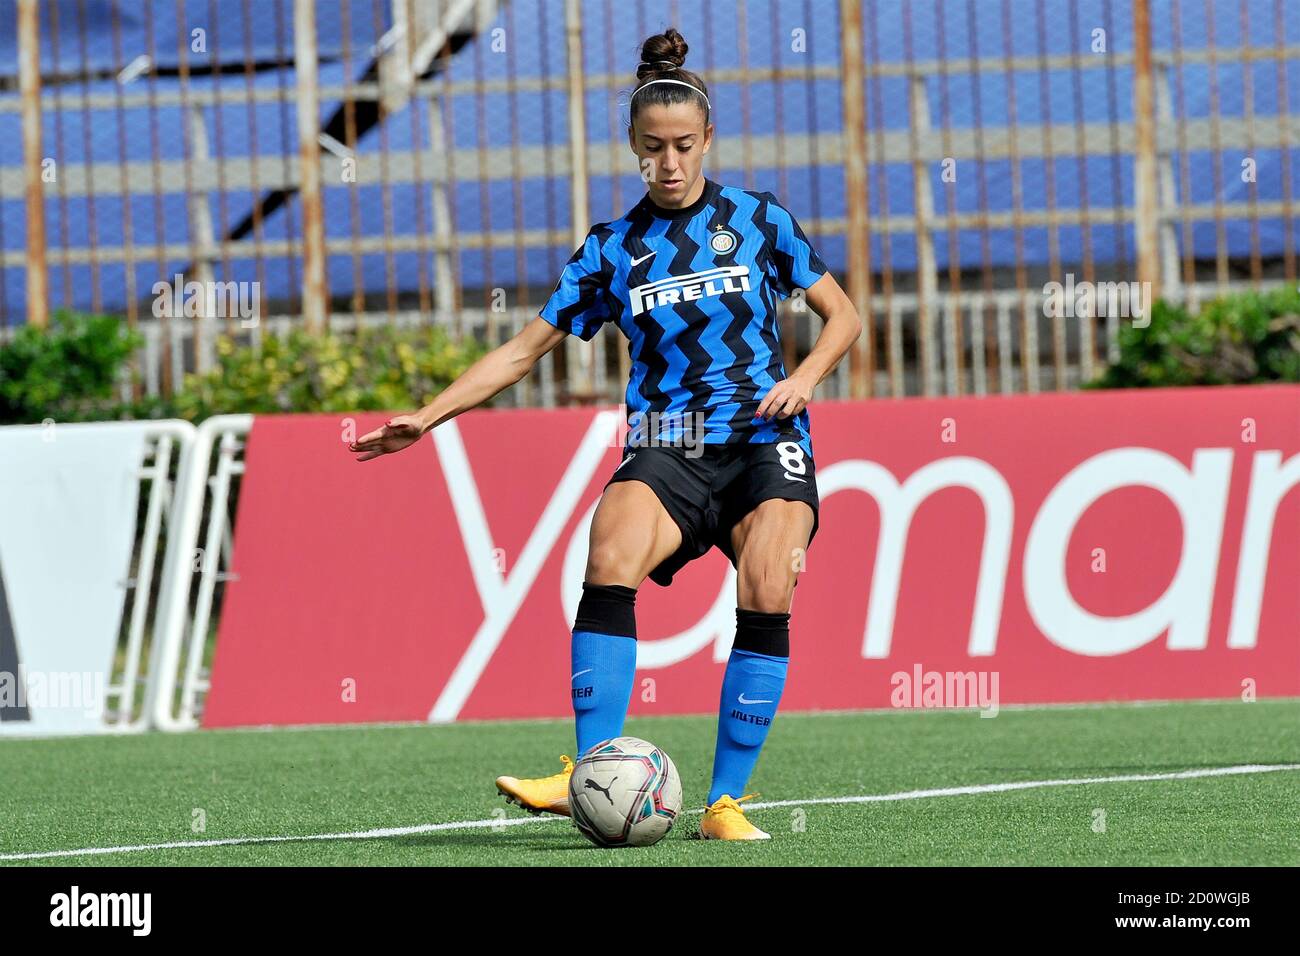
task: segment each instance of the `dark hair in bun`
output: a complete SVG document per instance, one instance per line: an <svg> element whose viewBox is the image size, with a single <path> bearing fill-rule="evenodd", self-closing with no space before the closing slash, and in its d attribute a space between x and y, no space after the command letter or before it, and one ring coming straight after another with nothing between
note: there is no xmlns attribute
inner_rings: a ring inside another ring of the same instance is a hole
<svg viewBox="0 0 1300 956"><path fill-rule="evenodd" d="M638 82L630 97L630 117L633 121L641 110L652 105L667 105L695 102L702 110L707 126L710 112L706 85L701 77L683 67L689 48L685 38L673 27L663 33L648 37L641 47L641 61L636 70ZM676 83L651 83L655 80L672 80Z"/></svg>

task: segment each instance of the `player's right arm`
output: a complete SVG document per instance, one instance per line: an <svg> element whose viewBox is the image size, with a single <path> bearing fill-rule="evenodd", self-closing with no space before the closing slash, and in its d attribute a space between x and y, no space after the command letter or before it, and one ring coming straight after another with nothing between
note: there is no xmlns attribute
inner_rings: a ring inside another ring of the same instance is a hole
<svg viewBox="0 0 1300 956"><path fill-rule="evenodd" d="M356 461L365 461L406 448L434 427L482 404L525 377L538 361L569 334L538 315L511 339L474 363L428 405L413 414L393 417L382 427L363 436L349 445L349 451L360 454Z"/></svg>
<svg viewBox="0 0 1300 956"><path fill-rule="evenodd" d="M589 342L610 315L606 294L615 268L603 252L603 244L613 236L603 223L589 229L588 235L566 264L558 284L541 311L517 336L480 359L425 407L412 415L398 416L350 445L349 450L360 454L359 462L404 449L437 425L479 405L523 378L533 366L568 334L575 334Z"/></svg>

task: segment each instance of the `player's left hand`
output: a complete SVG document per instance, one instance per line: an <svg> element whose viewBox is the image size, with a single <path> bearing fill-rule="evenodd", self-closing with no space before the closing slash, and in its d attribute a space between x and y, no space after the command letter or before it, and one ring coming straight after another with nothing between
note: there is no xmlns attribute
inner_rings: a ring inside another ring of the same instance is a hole
<svg viewBox="0 0 1300 956"><path fill-rule="evenodd" d="M812 395L813 383L800 377L796 374L775 384L762 401L755 415L755 419L785 418L795 416L804 410Z"/></svg>
<svg viewBox="0 0 1300 956"><path fill-rule="evenodd" d="M359 454L355 461L363 462L402 450L419 440L424 433L425 429L418 415L401 415L388 420L382 427L367 434L348 445L348 451Z"/></svg>

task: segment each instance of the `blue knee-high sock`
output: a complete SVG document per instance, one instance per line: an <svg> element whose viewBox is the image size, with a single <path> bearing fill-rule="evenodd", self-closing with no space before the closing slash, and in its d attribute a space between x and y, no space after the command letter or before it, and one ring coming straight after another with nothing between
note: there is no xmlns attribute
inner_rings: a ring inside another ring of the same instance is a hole
<svg viewBox="0 0 1300 956"><path fill-rule="evenodd" d="M583 583L584 593L579 605L572 634L571 653L571 696L575 717L578 757L598 743L621 735L633 688L636 662L635 589L620 585L597 585Z"/></svg>
<svg viewBox="0 0 1300 956"><path fill-rule="evenodd" d="M742 796L778 708L786 680L789 657L788 613L767 613L737 609L737 636L726 667L722 687L713 777L708 799L710 805L724 794L737 798Z"/></svg>

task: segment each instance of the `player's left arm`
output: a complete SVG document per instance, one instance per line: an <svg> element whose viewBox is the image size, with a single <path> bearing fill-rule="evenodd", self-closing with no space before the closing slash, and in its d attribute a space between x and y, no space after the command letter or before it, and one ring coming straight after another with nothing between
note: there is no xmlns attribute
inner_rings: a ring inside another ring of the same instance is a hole
<svg viewBox="0 0 1300 956"><path fill-rule="evenodd" d="M805 301L824 321L824 326L811 352L787 378L775 384L760 403L756 416L764 419L790 417L802 412L811 398L813 391L835 368L862 333L863 324L852 302L828 271L805 291Z"/></svg>

